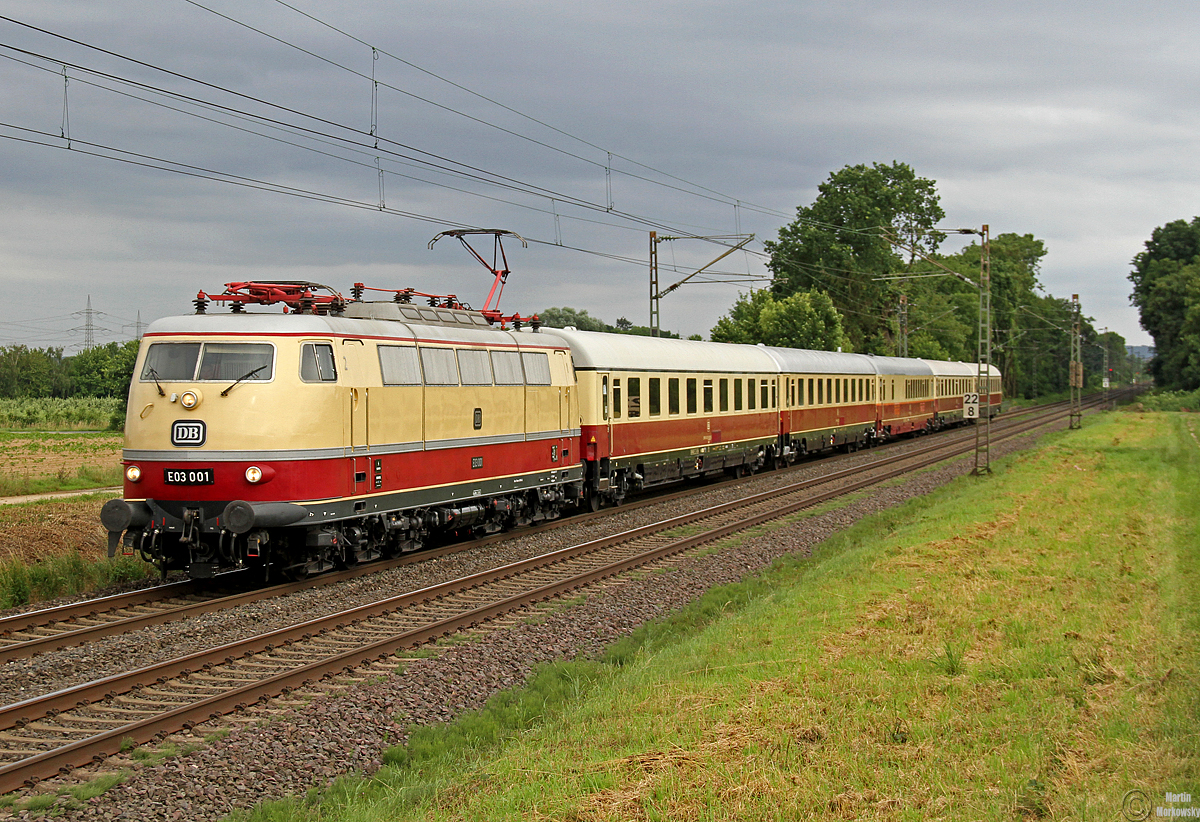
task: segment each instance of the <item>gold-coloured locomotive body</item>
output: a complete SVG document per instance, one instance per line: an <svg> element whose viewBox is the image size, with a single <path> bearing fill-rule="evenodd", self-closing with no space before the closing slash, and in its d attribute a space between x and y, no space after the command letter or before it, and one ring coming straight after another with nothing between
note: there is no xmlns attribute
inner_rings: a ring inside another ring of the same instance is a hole
<svg viewBox="0 0 1200 822"><path fill-rule="evenodd" d="M558 515L560 508L580 499L579 412L569 348L547 335L496 330L476 313L384 303L351 303L340 316L238 313L170 318L153 323L145 335L130 390L125 449L125 499L110 501L101 516L110 533L110 551L138 552L165 570L184 569L194 578L246 566L275 567L292 577L419 547L434 534L487 532Z"/></svg>

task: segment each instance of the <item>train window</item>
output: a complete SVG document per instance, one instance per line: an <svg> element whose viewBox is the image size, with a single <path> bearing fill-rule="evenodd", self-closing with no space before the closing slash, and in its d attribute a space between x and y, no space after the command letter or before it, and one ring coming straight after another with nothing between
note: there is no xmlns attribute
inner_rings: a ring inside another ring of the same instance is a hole
<svg viewBox="0 0 1200 822"><path fill-rule="evenodd" d="M422 383L421 371L416 348L409 346L393 346L379 345L378 351L383 383L387 385L418 385Z"/></svg>
<svg viewBox="0 0 1200 822"><path fill-rule="evenodd" d="M834 386L834 402L838 404L842 403L842 385L843 381L839 379L833 380Z"/></svg>
<svg viewBox="0 0 1200 822"><path fill-rule="evenodd" d="M336 382L337 377L332 345L325 343L306 343L301 346L300 379L305 382Z"/></svg>
<svg viewBox="0 0 1200 822"><path fill-rule="evenodd" d="M824 404L824 380L817 379L816 383L817 387L817 404Z"/></svg>
<svg viewBox="0 0 1200 822"><path fill-rule="evenodd" d="M832 404L834 401L834 379L825 379L826 387L825 395L826 397L826 402Z"/></svg>
<svg viewBox="0 0 1200 822"><path fill-rule="evenodd" d="M602 416L605 421L609 418L609 377L606 375L602 377L601 384L602 406Z"/></svg>
<svg viewBox="0 0 1200 822"><path fill-rule="evenodd" d="M242 379L246 381L266 381L272 379L273 346L268 344L216 343L205 343L202 347L197 379L219 381Z"/></svg>
<svg viewBox="0 0 1200 822"><path fill-rule="evenodd" d="M459 349L457 353L459 369L463 385L492 385L492 371L488 352L484 350Z"/></svg>
<svg viewBox="0 0 1200 822"><path fill-rule="evenodd" d="M760 407L764 409L776 407L776 398L774 388L774 384L768 385L767 381L763 380L760 385L761 399Z"/></svg>
<svg viewBox="0 0 1200 822"><path fill-rule="evenodd" d="M668 382L668 399L669 413L677 416L680 412L680 390L678 378L670 378Z"/></svg>
<svg viewBox="0 0 1200 822"><path fill-rule="evenodd" d="M704 380L703 385L703 405L704 413L713 413L714 405L713 388L713 384L712 380Z"/></svg>
<svg viewBox="0 0 1200 822"><path fill-rule="evenodd" d="M194 379L201 345L197 343L156 343L150 344L140 378L143 382L154 379L170 381L190 381Z"/></svg>
<svg viewBox="0 0 1200 822"><path fill-rule="evenodd" d="M613 398L613 417L620 419L623 412L621 384L621 379L614 379L612 384Z"/></svg>
<svg viewBox="0 0 1200 822"><path fill-rule="evenodd" d="M686 381L686 413L693 414L697 413L697 380L694 378L688 378Z"/></svg>
<svg viewBox="0 0 1200 822"><path fill-rule="evenodd" d="M661 413L660 378L648 378L648 403L650 416L659 416Z"/></svg>
<svg viewBox="0 0 1200 822"><path fill-rule="evenodd" d="M551 385L551 379L548 354L544 352L522 352L521 356L528 385Z"/></svg>
<svg viewBox="0 0 1200 822"><path fill-rule="evenodd" d="M814 405L814 381L812 378L808 378L808 385L807 393L808 405Z"/></svg>
<svg viewBox="0 0 1200 822"><path fill-rule="evenodd" d="M733 381L734 397L734 411L741 411L743 407L743 381L739 378Z"/></svg>
<svg viewBox="0 0 1200 822"><path fill-rule="evenodd" d="M459 385L459 378L454 349L445 348L427 348L421 347L419 351L426 385Z"/></svg>
<svg viewBox="0 0 1200 822"><path fill-rule="evenodd" d="M640 378L630 377L628 380L628 416L632 418L640 417Z"/></svg>
<svg viewBox="0 0 1200 822"><path fill-rule="evenodd" d="M724 378L719 380L719 412L724 413L729 411L729 390L728 379Z"/></svg>
<svg viewBox="0 0 1200 822"><path fill-rule="evenodd" d="M506 351L491 351L490 356L496 385L524 385L524 379L520 356L518 352Z"/></svg>
<svg viewBox="0 0 1200 822"><path fill-rule="evenodd" d="M756 379L749 379L747 386L747 406L748 410L755 410L756 406Z"/></svg>

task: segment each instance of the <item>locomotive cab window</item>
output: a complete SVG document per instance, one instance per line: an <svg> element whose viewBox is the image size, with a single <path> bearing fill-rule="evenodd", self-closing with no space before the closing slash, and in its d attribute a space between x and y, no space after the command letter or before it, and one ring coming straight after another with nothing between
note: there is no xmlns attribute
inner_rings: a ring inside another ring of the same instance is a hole
<svg viewBox="0 0 1200 822"><path fill-rule="evenodd" d="M140 377L141 381L160 380L183 381L270 381L273 377L274 347L267 343L155 343L150 346Z"/></svg>
<svg viewBox="0 0 1200 822"><path fill-rule="evenodd" d="M337 377L333 346L327 343L306 343L301 346L300 377L303 382L336 382Z"/></svg>

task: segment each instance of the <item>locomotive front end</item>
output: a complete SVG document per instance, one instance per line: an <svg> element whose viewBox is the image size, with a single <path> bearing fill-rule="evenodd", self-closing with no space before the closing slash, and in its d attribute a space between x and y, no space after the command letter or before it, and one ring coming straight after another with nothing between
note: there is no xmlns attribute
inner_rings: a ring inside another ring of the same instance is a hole
<svg viewBox="0 0 1200 822"><path fill-rule="evenodd" d="M124 498L107 502L100 517L109 534L109 553L139 554L163 571L184 570L193 578L211 577L219 570L265 564L271 530L294 525L309 517L308 509L290 500L310 499L321 483L287 459L287 442L303 435L309 443L340 423L336 407L324 407L320 395L298 391L291 374L305 375L334 369L331 346L296 345L290 335L282 340L249 315L166 319L151 326L143 340L129 394L124 452ZM302 331L306 321L297 318L291 331ZM314 362L292 362L299 356Z"/></svg>

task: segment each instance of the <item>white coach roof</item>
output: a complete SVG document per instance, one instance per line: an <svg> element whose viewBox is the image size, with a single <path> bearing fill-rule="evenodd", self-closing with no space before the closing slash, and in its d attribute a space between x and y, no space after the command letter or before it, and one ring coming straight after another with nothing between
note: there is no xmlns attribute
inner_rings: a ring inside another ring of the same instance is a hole
<svg viewBox="0 0 1200 822"><path fill-rule="evenodd" d="M781 371L785 373L807 373L865 374L874 376L877 372L871 358L859 354L774 347L766 347L762 349L777 362Z"/></svg>
<svg viewBox="0 0 1200 822"><path fill-rule="evenodd" d="M538 335L558 337L569 344L576 369L584 370L630 370L698 372L778 373L778 366L762 347L598 332L543 328Z"/></svg>

